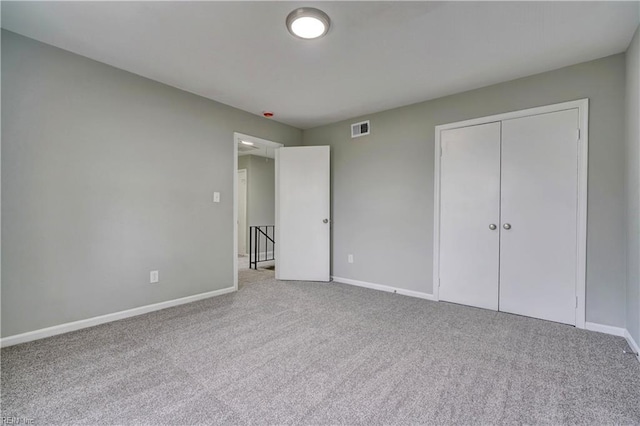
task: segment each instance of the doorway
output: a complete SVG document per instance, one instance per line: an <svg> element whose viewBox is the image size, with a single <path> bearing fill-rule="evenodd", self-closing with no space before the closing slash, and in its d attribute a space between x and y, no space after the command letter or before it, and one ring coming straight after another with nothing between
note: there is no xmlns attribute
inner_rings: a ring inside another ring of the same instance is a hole
<svg viewBox="0 0 640 426"><path fill-rule="evenodd" d="M234 287L238 290L247 285L274 278L275 261L264 261L273 257L273 249L271 244L265 249L264 236L260 234L259 246L256 248L256 234L261 229L268 229L269 236L273 236L273 228L275 224L275 153L283 144L240 133L234 133L234 155L235 159L234 182Z"/></svg>

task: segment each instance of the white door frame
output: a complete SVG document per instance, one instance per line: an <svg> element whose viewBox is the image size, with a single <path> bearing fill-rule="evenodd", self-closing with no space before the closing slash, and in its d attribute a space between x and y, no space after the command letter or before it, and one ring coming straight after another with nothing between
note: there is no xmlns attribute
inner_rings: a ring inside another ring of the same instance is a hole
<svg viewBox="0 0 640 426"><path fill-rule="evenodd" d="M233 142L233 219L232 217L233 225L233 287L236 292L238 289L238 226L237 220L238 210L238 144L241 139L261 146L276 149L285 145L284 144L252 136L237 132L234 132Z"/></svg>
<svg viewBox="0 0 640 426"><path fill-rule="evenodd" d="M586 250L587 228L587 194L588 156L588 116L589 100L585 98L578 100L511 112L436 126L435 131L434 174L434 228L433 269L433 295L435 300L439 300L440 228L440 172L441 144L440 135L443 130L465 127L510 119L555 112L572 109L578 109L579 118L578 141L578 187L577 196L578 200L577 225L577 234L576 293L577 297L576 318L576 327L584 329L586 321Z"/></svg>

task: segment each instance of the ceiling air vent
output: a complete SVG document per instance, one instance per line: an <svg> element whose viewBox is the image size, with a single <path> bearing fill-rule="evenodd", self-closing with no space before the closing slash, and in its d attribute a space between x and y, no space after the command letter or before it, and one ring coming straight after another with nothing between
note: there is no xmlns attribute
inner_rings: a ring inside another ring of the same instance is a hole
<svg viewBox="0 0 640 426"><path fill-rule="evenodd" d="M370 122L369 120L357 123L351 125L351 137L354 138L362 136L369 135L370 133Z"/></svg>

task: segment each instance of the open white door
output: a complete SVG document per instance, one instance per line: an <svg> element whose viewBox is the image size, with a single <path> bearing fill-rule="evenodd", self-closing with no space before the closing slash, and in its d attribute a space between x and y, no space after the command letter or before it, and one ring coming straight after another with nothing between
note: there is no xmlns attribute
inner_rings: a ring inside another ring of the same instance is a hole
<svg viewBox="0 0 640 426"><path fill-rule="evenodd" d="M320 281L328 282L330 277L330 146L313 146L311 147L284 147L276 150L276 270L276 279L285 280Z"/></svg>

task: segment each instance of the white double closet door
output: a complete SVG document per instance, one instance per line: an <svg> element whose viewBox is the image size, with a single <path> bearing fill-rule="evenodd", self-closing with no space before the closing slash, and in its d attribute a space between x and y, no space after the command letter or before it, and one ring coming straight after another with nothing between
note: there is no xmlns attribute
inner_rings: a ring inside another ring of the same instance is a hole
<svg viewBox="0 0 640 426"><path fill-rule="evenodd" d="M578 108L441 131L440 192L440 299L452 302L576 325L576 289L578 158Z"/></svg>

